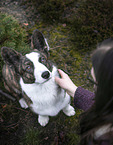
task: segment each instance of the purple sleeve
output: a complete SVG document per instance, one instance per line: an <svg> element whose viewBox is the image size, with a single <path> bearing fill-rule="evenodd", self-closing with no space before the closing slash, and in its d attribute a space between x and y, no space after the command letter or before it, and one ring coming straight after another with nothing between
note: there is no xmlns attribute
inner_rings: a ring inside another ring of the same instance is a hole
<svg viewBox="0 0 113 145"><path fill-rule="evenodd" d="M85 111L87 110L93 105L94 101L95 94L87 90L82 88L83 87L78 87L75 93L74 98L74 103L75 107L78 107L76 108L81 109Z"/></svg>

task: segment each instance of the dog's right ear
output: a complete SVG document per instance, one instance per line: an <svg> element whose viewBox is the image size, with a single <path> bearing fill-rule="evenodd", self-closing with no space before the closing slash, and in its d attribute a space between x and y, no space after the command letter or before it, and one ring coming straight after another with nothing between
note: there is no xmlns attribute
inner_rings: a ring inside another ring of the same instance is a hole
<svg viewBox="0 0 113 145"><path fill-rule="evenodd" d="M46 39L42 33L38 30L36 30L38 29L34 30L31 38L31 48L35 50L35 49L46 54L47 55L48 55L49 47L49 46Z"/></svg>
<svg viewBox="0 0 113 145"><path fill-rule="evenodd" d="M14 66L12 65L17 66L18 66L20 61L20 59L22 55L23 54L21 54L18 52L10 48L4 47L2 47L1 50L1 55L5 63L11 66Z"/></svg>

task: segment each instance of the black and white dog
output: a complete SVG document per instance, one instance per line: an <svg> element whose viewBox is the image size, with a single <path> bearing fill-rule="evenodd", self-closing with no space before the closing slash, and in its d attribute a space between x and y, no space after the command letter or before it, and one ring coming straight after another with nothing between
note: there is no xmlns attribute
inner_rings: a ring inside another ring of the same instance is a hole
<svg viewBox="0 0 113 145"><path fill-rule="evenodd" d="M41 126L45 126L48 122L49 120L49 116L55 116L62 110L67 116L71 116L75 114L74 108L70 105L70 96L61 88L55 83L55 76L59 76L57 69L48 59L48 51L49 47L47 42L43 35L40 31L36 30L34 30L31 40L31 43L32 51L24 56L20 53L12 49L5 47L4 46L1 50L1 54L3 59L5 63L3 69L3 76L5 88L12 94L17 97L22 108L29 108L38 115L38 122L39 122Z"/></svg>

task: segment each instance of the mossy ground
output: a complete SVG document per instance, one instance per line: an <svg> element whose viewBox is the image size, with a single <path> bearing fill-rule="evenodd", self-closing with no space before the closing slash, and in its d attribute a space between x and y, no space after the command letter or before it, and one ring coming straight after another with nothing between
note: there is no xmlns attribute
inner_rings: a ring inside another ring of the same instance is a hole
<svg viewBox="0 0 113 145"><path fill-rule="evenodd" d="M91 67L90 54L95 48L97 43L105 39L105 38L112 37L112 30L113 11L111 6L113 3L111 0L98 2L97 0L95 1L88 0L84 1L74 0L64 2L59 0L57 3L55 0L44 1L40 0L36 3L38 1L32 0L33 1L25 0L19 3L15 0L10 2L7 0L11 6L15 3L16 10L23 9L26 14L24 14L26 18L25 20L17 19L21 17L21 12L17 10L17 14L12 13L12 9L2 3L2 5L5 7L0 9L1 13L0 14L0 47L5 46L15 49L24 54L30 50L30 37L34 29L39 29L44 34L47 39L50 46L50 58L59 68L64 70L70 76L73 81L77 86L81 86L89 90L93 91L93 86L87 79L87 75ZM61 113L54 117L50 117L50 123L45 127L41 127L38 123L37 119L37 115L32 113L29 109L25 110L21 108L17 101L13 102L2 96L0 96L0 113L1 131L0 144L6 144L45 145L56 145L63 144L74 145L79 142L79 136L76 134L79 130L79 124L78 120L79 116L82 111L76 109L76 115L72 117L68 117ZM1 73L3 62L0 56L0 76L2 82L2 76ZM8 12L14 17L2 13L7 13L8 8ZM4 89L1 81L0 85L2 89ZM60 11L59 8L59 1L60 3ZM109 10L111 13L107 14ZM44 9L46 8L46 14ZM72 106L73 104L73 98L72 100ZM6 12L4 8L6 8Z"/></svg>

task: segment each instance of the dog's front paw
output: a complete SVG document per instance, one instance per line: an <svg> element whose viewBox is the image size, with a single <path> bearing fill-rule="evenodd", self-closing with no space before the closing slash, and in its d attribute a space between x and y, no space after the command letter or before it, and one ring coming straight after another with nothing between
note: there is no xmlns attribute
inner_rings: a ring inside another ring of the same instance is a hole
<svg viewBox="0 0 113 145"><path fill-rule="evenodd" d="M39 122L41 126L46 126L49 121L49 118L50 117L46 116L39 115L38 119L38 123Z"/></svg>
<svg viewBox="0 0 113 145"><path fill-rule="evenodd" d="M67 116L71 116L75 115L75 111L73 107L72 106L68 104L63 110L63 111Z"/></svg>
<svg viewBox="0 0 113 145"><path fill-rule="evenodd" d="M23 98L19 100L19 102L22 108L26 108L24 109L28 108L28 106L24 99L25 98Z"/></svg>

